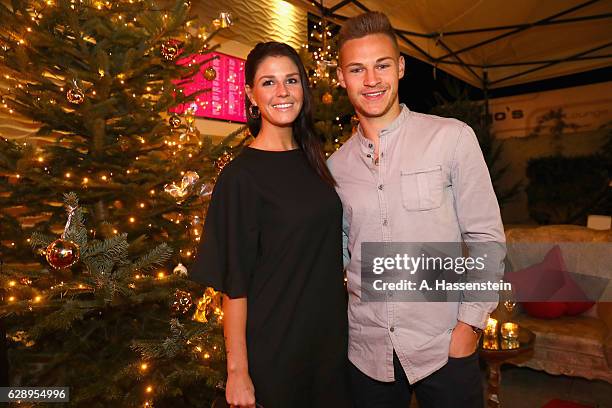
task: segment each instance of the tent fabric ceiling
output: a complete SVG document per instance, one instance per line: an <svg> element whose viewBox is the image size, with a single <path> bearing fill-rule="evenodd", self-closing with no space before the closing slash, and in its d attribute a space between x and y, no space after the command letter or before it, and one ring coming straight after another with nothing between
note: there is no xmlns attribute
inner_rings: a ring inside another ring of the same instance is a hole
<svg viewBox="0 0 612 408"><path fill-rule="evenodd" d="M323 4L304 0L293 0L293 4L300 5L314 12L325 11L332 21L340 23L347 18L360 14L367 10L382 11L388 15L396 31L402 52L427 62L482 89L487 76L487 88L498 88L596 69L612 65L612 0L517 0L513 1L499 0L323 0ZM481 30L489 28L502 28L493 30Z"/></svg>

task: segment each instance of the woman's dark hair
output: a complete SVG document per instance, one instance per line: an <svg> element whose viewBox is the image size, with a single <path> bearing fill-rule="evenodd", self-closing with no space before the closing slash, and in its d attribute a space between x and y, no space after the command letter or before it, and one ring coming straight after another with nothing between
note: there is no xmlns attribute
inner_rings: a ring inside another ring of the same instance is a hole
<svg viewBox="0 0 612 408"><path fill-rule="evenodd" d="M292 129L294 138L306 156L307 160L321 178L332 186L336 185L335 181L328 168L322 151L320 138L315 133L312 117L313 100L309 85L309 80L304 66L295 50L287 44L276 42L257 43L248 55L245 65L245 83L253 89L255 74L260 64L265 58L282 56L287 57L297 66L303 91L303 102L301 110L293 124ZM245 105L248 119L247 124L252 135L256 138L261 128L261 116L254 118L248 113L251 106L251 100L245 95Z"/></svg>

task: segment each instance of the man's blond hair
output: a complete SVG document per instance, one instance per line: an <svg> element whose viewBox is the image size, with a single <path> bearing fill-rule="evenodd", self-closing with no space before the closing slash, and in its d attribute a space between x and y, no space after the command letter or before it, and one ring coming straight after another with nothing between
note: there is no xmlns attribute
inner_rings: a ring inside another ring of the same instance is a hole
<svg viewBox="0 0 612 408"><path fill-rule="evenodd" d="M394 30L387 16L381 12L367 12L349 19L344 23L339 32L337 44L338 50L341 51L342 47L347 41L364 37L373 34L383 34L388 36L392 41L399 54L399 47Z"/></svg>

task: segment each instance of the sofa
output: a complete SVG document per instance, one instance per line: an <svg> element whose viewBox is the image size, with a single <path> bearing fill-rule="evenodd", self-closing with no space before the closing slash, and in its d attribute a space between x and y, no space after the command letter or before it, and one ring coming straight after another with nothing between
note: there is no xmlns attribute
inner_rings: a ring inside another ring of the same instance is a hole
<svg viewBox="0 0 612 408"><path fill-rule="evenodd" d="M562 316L551 320L529 316L518 303L511 315L503 305L503 298L493 316L502 321L512 320L534 332L536 337L533 353L530 358L513 360L508 363L544 371L548 373L603 380L612 383L612 301L612 284L608 283L600 299L608 302L601 301L582 314L575 316ZM599 231L571 225L554 225L538 227L506 226L506 235L508 246L507 267L514 271L521 270L542 261L548 250L556 244L560 245L568 271L591 276L612 279L612 262L608 263L612 253L611 247L612 231ZM595 245L584 245L579 243L595 243Z"/></svg>

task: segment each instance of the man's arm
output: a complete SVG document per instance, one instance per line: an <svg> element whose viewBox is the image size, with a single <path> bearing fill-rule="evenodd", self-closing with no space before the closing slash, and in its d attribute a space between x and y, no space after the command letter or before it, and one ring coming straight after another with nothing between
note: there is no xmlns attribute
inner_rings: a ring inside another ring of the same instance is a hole
<svg viewBox="0 0 612 408"><path fill-rule="evenodd" d="M483 157L478 141L473 131L469 126L465 125L462 129L455 150L451 175L457 216L462 236L469 250L469 255L474 258L483 257L485 266L483 270L472 269L467 276L467 282L497 282L503 277L504 267L503 261L506 253L505 236L498 203L492 185L488 169ZM492 291L463 291L457 320L473 327L484 328L489 314L497 307L498 301L497 293Z"/></svg>

